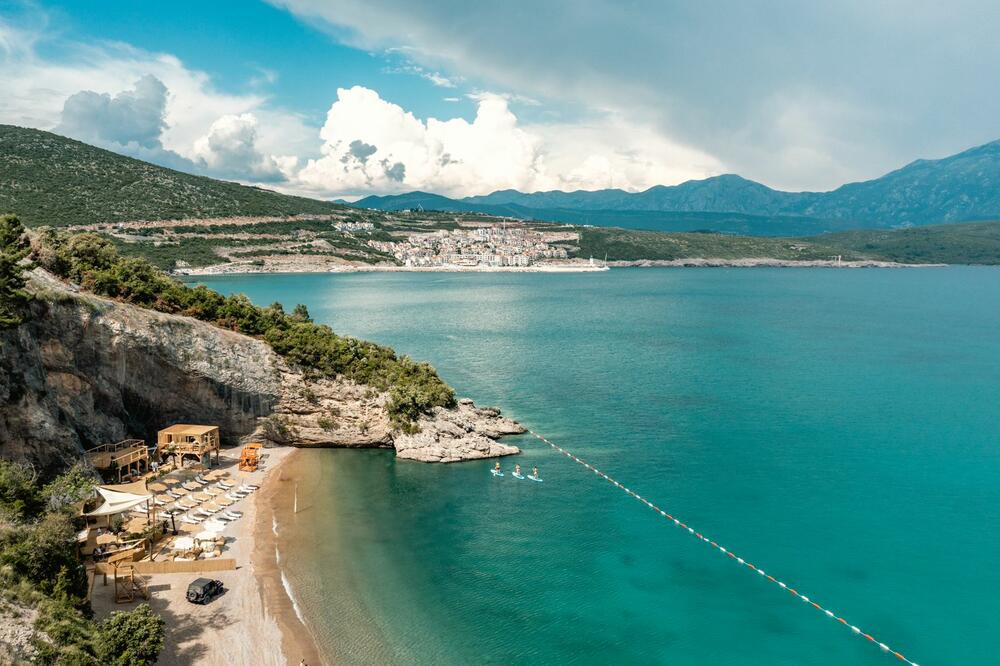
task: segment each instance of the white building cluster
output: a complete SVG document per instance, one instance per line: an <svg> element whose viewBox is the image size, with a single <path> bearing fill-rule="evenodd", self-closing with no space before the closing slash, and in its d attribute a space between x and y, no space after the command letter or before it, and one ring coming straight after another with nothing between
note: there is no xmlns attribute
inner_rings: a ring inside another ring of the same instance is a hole
<svg viewBox="0 0 1000 666"><path fill-rule="evenodd" d="M375 227L374 223L368 222L338 222L334 224L334 228L339 231L344 232L369 231L374 231Z"/></svg>
<svg viewBox="0 0 1000 666"><path fill-rule="evenodd" d="M395 258L410 267L455 266L521 267L528 266L542 259L566 259L568 255L565 249L553 246L544 241L542 234L519 227L511 228L492 226L412 235L404 242L383 242L373 241L369 243L375 249L392 254Z"/></svg>

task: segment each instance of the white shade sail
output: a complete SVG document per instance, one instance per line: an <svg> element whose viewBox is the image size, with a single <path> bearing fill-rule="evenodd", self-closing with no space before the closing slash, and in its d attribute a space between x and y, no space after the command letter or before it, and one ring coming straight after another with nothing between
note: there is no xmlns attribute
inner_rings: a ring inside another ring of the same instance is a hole
<svg viewBox="0 0 1000 666"><path fill-rule="evenodd" d="M122 513L141 505L152 499L152 495L146 493L134 492L140 490L137 484L129 484L128 490L123 490L121 486L98 486L97 491L104 500L103 504L93 511L87 513L86 516L108 516Z"/></svg>

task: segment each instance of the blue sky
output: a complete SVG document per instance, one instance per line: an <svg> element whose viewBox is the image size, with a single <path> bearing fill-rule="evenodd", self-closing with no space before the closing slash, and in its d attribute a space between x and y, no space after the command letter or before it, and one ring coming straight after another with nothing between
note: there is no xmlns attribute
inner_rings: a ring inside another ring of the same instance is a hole
<svg viewBox="0 0 1000 666"><path fill-rule="evenodd" d="M1000 5L960 0L945 7L889 0L876 5L846 0L822 4L767 0L758 3L582 0L508 0L504 3L397 0L287 0L226 2L31 2L0 0L0 122L43 128L167 166L319 197L352 196L423 189L460 197L500 189L595 189L611 186L634 190L732 171L780 189L830 189L845 182L874 177L919 157L941 157L1000 137L1000 95L995 84L1000 48L992 27L1000 23Z"/></svg>

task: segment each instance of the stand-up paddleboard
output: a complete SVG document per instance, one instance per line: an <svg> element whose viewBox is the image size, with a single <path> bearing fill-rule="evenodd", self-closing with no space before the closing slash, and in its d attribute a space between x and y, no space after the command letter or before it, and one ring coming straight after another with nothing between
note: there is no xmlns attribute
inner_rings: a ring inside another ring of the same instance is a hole
<svg viewBox="0 0 1000 666"><path fill-rule="evenodd" d="M527 478L533 481L538 482L543 482L543 479L540 478L536 476L532 476L530 474Z"/></svg>
<svg viewBox="0 0 1000 666"><path fill-rule="evenodd" d="M494 477L503 477L504 475L503 471L498 471L492 468L491 472Z"/></svg>
<svg viewBox="0 0 1000 666"><path fill-rule="evenodd" d="M524 480L522 479L526 478L522 475L517 473L512 473L512 476L518 479Z"/></svg>

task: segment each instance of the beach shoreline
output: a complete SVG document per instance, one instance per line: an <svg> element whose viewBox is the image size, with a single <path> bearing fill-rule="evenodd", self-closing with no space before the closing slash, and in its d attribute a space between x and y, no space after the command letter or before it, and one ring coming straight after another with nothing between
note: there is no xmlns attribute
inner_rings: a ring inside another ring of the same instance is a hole
<svg viewBox="0 0 1000 666"><path fill-rule="evenodd" d="M279 503L290 504L295 501L293 488L291 495L284 490L281 466L289 464L301 451L294 449L281 460L282 464L269 472L266 482L256 500L256 513L253 529L253 543L252 566L259 594L267 615L275 621L281 633L281 653L288 664L299 664L301 659L310 665L328 664L332 663L321 655L314 638L300 613L281 567L277 541L279 525L278 519Z"/></svg>

